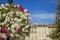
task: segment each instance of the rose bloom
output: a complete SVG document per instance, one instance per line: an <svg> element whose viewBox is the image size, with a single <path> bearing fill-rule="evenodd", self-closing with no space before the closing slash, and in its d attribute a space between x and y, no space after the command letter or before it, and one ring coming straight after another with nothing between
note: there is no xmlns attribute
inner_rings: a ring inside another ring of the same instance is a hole
<svg viewBox="0 0 60 40"><path fill-rule="evenodd" d="M21 12L25 11L23 10L25 9L21 6L19 7Z"/></svg>
<svg viewBox="0 0 60 40"><path fill-rule="evenodd" d="M2 26L1 30L4 34L5 32L6 37L7 35L8 37L9 33L6 28L3 28Z"/></svg>
<svg viewBox="0 0 60 40"><path fill-rule="evenodd" d="M19 33L22 29L21 28L17 28L17 30Z"/></svg>

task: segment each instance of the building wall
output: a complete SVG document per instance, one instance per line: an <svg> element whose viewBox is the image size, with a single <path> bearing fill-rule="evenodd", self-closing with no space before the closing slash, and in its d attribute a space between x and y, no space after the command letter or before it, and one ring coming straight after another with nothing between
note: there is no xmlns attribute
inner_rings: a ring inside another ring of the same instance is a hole
<svg viewBox="0 0 60 40"><path fill-rule="evenodd" d="M38 28L39 32L38 30L38 40L45 40L49 32L48 27L42 27Z"/></svg>
<svg viewBox="0 0 60 40"><path fill-rule="evenodd" d="M38 40L38 33L37 28L31 28L31 32L29 37L28 35L25 39L26 40Z"/></svg>
<svg viewBox="0 0 60 40"><path fill-rule="evenodd" d="M26 40L52 40L46 36L49 35L47 34L52 33L50 32L56 28L54 28L52 27L54 26L50 27L46 25L41 26L43 25L38 26L37 24L37 27L34 28L33 26L31 29L31 33L29 37L29 39L27 36ZM35 24L35 26L36 26L36 25Z"/></svg>

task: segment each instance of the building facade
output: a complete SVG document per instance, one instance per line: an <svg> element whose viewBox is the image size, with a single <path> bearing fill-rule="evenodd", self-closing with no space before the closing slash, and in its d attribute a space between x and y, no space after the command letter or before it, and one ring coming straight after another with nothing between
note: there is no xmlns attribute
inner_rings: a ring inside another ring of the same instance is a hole
<svg viewBox="0 0 60 40"><path fill-rule="evenodd" d="M56 30L54 29L56 28L54 24L52 25L53 24L49 25L44 24L40 25L36 24L31 27L31 31L30 36L28 36L24 39L27 40L52 40L48 37L46 36L51 33L52 30Z"/></svg>

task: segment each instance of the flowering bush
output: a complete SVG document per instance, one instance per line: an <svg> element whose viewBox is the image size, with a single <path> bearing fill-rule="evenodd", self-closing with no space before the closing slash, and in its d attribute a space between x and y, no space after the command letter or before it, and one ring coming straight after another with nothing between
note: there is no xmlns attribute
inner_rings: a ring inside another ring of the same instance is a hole
<svg viewBox="0 0 60 40"><path fill-rule="evenodd" d="M2 4L1 3L0 10L0 36L3 38L7 38L8 36L13 37L23 37L27 35L29 35L30 27L30 19L28 10L23 8L23 7L18 5L14 5L4 4L6 5Z"/></svg>

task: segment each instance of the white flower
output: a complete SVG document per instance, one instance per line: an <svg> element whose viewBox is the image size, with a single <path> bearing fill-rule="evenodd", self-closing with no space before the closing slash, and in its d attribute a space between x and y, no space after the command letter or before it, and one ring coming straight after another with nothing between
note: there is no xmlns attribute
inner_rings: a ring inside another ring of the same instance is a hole
<svg viewBox="0 0 60 40"><path fill-rule="evenodd" d="M17 5L18 8L20 5Z"/></svg>
<svg viewBox="0 0 60 40"><path fill-rule="evenodd" d="M15 21L11 21L12 25L14 22Z"/></svg>
<svg viewBox="0 0 60 40"><path fill-rule="evenodd" d="M23 28L22 31L26 31L24 29L26 28Z"/></svg>
<svg viewBox="0 0 60 40"><path fill-rule="evenodd" d="M17 19L16 22L21 22L23 20L21 19Z"/></svg>
<svg viewBox="0 0 60 40"><path fill-rule="evenodd" d="M6 16L5 21L10 21L10 17Z"/></svg>
<svg viewBox="0 0 60 40"><path fill-rule="evenodd" d="M4 17L7 15L4 13L3 16Z"/></svg>
<svg viewBox="0 0 60 40"><path fill-rule="evenodd" d="M1 7L4 7L4 4L1 4Z"/></svg>
<svg viewBox="0 0 60 40"><path fill-rule="evenodd" d="M5 27L8 27L9 24L8 23ZM8 29L9 28L7 28L7 29Z"/></svg>
<svg viewBox="0 0 60 40"><path fill-rule="evenodd" d="M20 11L16 11L16 15L19 16L20 15L19 12Z"/></svg>
<svg viewBox="0 0 60 40"><path fill-rule="evenodd" d="M27 23L27 21L24 22Z"/></svg>
<svg viewBox="0 0 60 40"><path fill-rule="evenodd" d="M5 7L4 9L8 10L6 9L9 9Z"/></svg>
<svg viewBox="0 0 60 40"><path fill-rule="evenodd" d="M16 7L16 5L13 6Z"/></svg>
<svg viewBox="0 0 60 40"><path fill-rule="evenodd" d="M11 20L8 19L5 20L6 22Z"/></svg>
<svg viewBox="0 0 60 40"><path fill-rule="evenodd" d="M0 9L2 9L1 6Z"/></svg>
<svg viewBox="0 0 60 40"><path fill-rule="evenodd" d="M25 24L22 23L19 25L23 26Z"/></svg>
<svg viewBox="0 0 60 40"><path fill-rule="evenodd" d="M18 13L18 11L15 12Z"/></svg>
<svg viewBox="0 0 60 40"><path fill-rule="evenodd" d="M9 12L13 14L14 12L13 11Z"/></svg>
<svg viewBox="0 0 60 40"><path fill-rule="evenodd" d="M20 15L21 18L24 16Z"/></svg>
<svg viewBox="0 0 60 40"><path fill-rule="evenodd" d="M8 11L7 16L12 15L12 14L13 13L9 12Z"/></svg>
<svg viewBox="0 0 60 40"><path fill-rule="evenodd" d="M9 6L9 4L7 3L4 5Z"/></svg>
<svg viewBox="0 0 60 40"><path fill-rule="evenodd" d="M29 17L28 19L30 20L32 18Z"/></svg>
<svg viewBox="0 0 60 40"><path fill-rule="evenodd" d="M20 35L16 34L14 35L17 37Z"/></svg>
<svg viewBox="0 0 60 40"><path fill-rule="evenodd" d="M11 35L9 36L14 37L14 34L12 33L9 34Z"/></svg>
<svg viewBox="0 0 60 40"><path fill-rule="evenodd" d="M24 12L27 13L28 9L25 9Z"/></svg>
<svg viewBox="0 0 60 40"><path fill-rule="evenodd" d="M15 20L19 19L17 18L13 19Z"/></svg>
<svg viewBox="0 0 60 40"><path fill-rule="evenodd" d="M2 35L2 38L7 38L7 37L4 32Z"/></svg>
<svg viewBox="0 0 60 40"><path fill-rule="evenodd" d="M17 24L16 22L15 27L19 27L18 22Z"/></svg>
<svg viewBox="0 0 60 40"><path fill-rule="evenodd" d="M11 20L14 20L12 17Z"/></svg>
<svg viewBox="0 0 60 40"><path fill-rule="evenodd" d="M6 24L6 21L4 21L4 24ZM2 23L3 23L3 22L2 21Z"/></svg>
<svg viewBox="0 0 60 40"><path fill-rule="evenodd" d="M12 17L12 14L10 12L9 16Z"/></svg>
<svg viewBox="0 0 60 40"><path fill-rule="evenodd" d="M13 29L11 29L12 33L13 33L17 32Z"/></svg>
<svg viewBox="0 0 60 40"><path fill-rule="evenodd" d="M23 19L18 19L17 18L16 23L20 23L22 20Z"/></svg>
<svg viewBox="0 0 60 40"><path fill-rule="evenodd" d="M10 30L9 26L8 29L9 30Z"/></svg>
<svg viewBox="0 0 60 40"><path fill-rule="evenodd" d="M20 17L23 18L25 17L24 14L21 14Z"/></svg>
<svg viewBox="0 0 60 40"><path fill-rule="evenodd" d="M24 18L25 19L27 19L26 15Z"/></svg>
<svg viewBox="0 0 60 40"><path fill-rule="evenodd" d="M27 16L23 15L20 16L22 17L20 18L27 19Z"/></svg>
<svg viewBox="0 0 60 40"><path fill-rule="evenodd" d="M26 12L25 16L29 16L28 12L27 14Z"/></svg>
<svg viewBox="0 0 60 40"><path fill-rule="evenodd" d="M19 26L18 23L14 23L16 24L12 24L11 28L14 28Z"/></svg>
<svg viewBox="0 0 60 40"><path fill-rule="evenodd" d="M28 30L25 31L28 32Z"/></svg>
<svg viewBox="0 0 60 40"><path fill-rule="evenodd" d="M15 25L13 25L12 24L11 29L15 28Z"/></svg>
<svg viewBox="0 0 60 40"><path fill-rule="evenodd" d="M23 14L21 11L20 14Z"/></svg>
<svg viewBox="0 0 60 40"><path fill-rule="evenodd" d="M2 22L2 26L3 25L6 23Z"/></svg>
<svg viewBox="0 0 60 40"><path fill-rule="evenodd" d="M20 21L22 21L22 19L17 20Z"/></svg>
<svg viewBox="0 0 60 40"><path fill-rule="evenodd" d="M28 25L26 26L24 27L27 28L30 26Z"/></svg>

